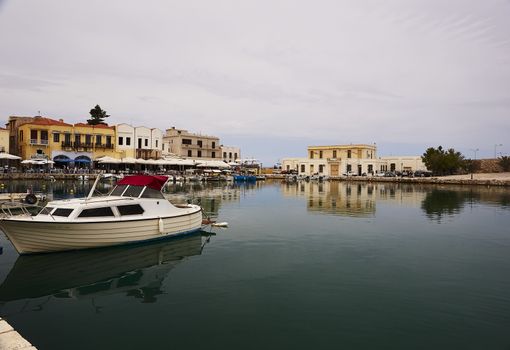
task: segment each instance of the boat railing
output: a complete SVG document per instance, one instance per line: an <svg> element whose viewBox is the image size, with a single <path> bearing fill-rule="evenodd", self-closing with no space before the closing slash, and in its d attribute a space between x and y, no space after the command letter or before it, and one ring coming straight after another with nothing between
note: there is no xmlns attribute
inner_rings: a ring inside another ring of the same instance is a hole
<svg viewBox="0 0 510 350"><path fill-rule="evenodd" d="M55 221L55 219L51 213L47 208L42 206L36 205L28 205L16 203L1 203L0 208L2 218L8 218L18 216L25 216L30 217L33 221L33 216L29 209L35 208L39 210L36 215L45 210L50 217ZM16 213L17 210L21 213Z"/></svg>

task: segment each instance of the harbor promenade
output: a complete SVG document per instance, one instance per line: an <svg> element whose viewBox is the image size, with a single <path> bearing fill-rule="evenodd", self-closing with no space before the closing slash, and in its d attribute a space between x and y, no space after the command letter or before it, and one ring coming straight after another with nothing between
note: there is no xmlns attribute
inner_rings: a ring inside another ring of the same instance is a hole
<svg viewBox="0 0 510 350"><path fill-rule="evenodd" d="M5 350L36 350L36 348L29 342L25 339L10 325L4 320L0 317L0 349Z"/></svg>

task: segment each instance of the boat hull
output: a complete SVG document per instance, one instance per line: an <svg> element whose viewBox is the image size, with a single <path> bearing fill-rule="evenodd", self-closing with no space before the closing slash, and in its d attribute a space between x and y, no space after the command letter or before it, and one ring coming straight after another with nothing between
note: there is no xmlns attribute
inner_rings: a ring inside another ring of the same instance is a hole
<svg viewBox="0 0 510 350"><path fill-rule="evenodd" d="M171 217L134 220L91 222L82 223L76 222L54 222L29 220L5 219L0 221L0 227L20 254L25 254L73 250L102 247L134 243L162 239L199 230L202 224L202 212L200 210L189 214Z"/></svg>

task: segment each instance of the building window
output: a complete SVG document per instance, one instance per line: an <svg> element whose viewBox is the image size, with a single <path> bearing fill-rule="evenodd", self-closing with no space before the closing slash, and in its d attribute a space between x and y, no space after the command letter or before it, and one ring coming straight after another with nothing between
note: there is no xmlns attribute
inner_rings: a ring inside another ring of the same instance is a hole
<svg viewBox="0 0 510 350"><path fill-rule="evenodd" d="M188 150L187 155L189 156L187 157L192 157L192 150Z"/></svg>
<svg viewBox="0 0 510 350"><path fill-rule="evenodd" d="M319 167L319 173L323 173L323 171L324 165L320 164Z"/></svg>
<svg viewBox="0 0 510 350"><path fill-rule="evenodd" d="M351 150L348 150L347 153L347 158L351 158Z"/></svg>
<svg viewBox="0 0 510 350"><path fill-rule="evenodd" d="M321 151L323 150L319 151L319 158L322 159L323 157L323 151Z"/></svg>
<svg viewBox="0 0 510 350"><path fill-rule="evenodd" d="M155 145L157 149L159 146L159 140L155 140Z"/></svg>
<svg viewBox="0 0 510 350"><path fill-rule="evenodd" d="M313 174L314 172L314 166L312 163L310 166L310 173Z"/></svg>
<svg viewBox="0 0 510 350"><path fill-rule="evenodd" d="M31 130L30 133L30 143L33 144L37 143L38 134L37 130Z"/></svg>
<svg viewBox="0 0 510 350"><path fill-rule="evenodd" d="M119 137L118 139L118 143L119 147L121 145L123 145L123 137Z"/></svg>
<svg viewBox="0 0 510 350"><path fill-rule="evenodd" d="M182 144L190 145L192 144L192 140L190 139L182 139Z"/></svg>
<svg viewBox="0 0 510 350"><path fill-rule="evenodd" d="M232 152L229 152L229 159L232 159Z"/></svg>
<svg viewBox="0 0 510 350"><path fill-rule="evenodd" d="M71 134L69 133L65 133L64 135L65 143L69 145L71 142Z"/></svg>
<svg viewBox="0 0 510 350"><path fill-rule="evenodd" d="M212 142L212 147L214 150L215 146L215 142Z"/></svg>
<svg viewBox="0 0 510 350"><path fill-rule="evenodd" d="M96 139L95 141L96 145L101 145L102 143L102 136L100 135L96 135Z"/></svg>
<svg viewBox="0 0 510 350"><path fill-rule="evenodd" d="M75 142L78 146L80 144L81 140L81 135L79 134L75 134Z"/></svg>
<svg viewBox="0 0 510 350"><path fill-rule="evenodd" d="M53 142L57 142L56 143L60 142L60 134L58 133L54 133L53 136Z"/></svg>
<svg viewBox="0 0 510 350"><path fill-rule="evenodd" d="M146 148L147 146L148 148L148 139L143 140L146 141L144 143Z"/></svg>
<svg viewBox="0 0 510 350"><path fill-rule="evenodd" d="M211 158L215 158L215 153L214 150L211 154Z"/></svg>
<svg viewBox="0 0 510 350"><path fill-rule="evenodd" d="M107 145L111 145L111 136L106 136L106 143Z"/></svg>
<svg viewBox="0 0 510 350"><path fill-rule="evenodd" d="M305 165L303 164L301 164L301 173L304 173L305 171Z"/></svg>
<svg viewBox="0 0 510 350"><path fill-rule="evenodd" d="M314 157L314 151L310 151L310 159L313 159Z"/></svg>
<svg viewBox="0 0 510 350"><path fill-rule="evenodd" d="M92 135L86 135L85 137L85 141L86 145L91 145L92 143Z"/></svg>
<svg viewBox="0 0 510 350"><path fill-rule="evenodd" d="M337 151L335 150L333 150L333 158L336 159L337 157Z"/></svg>
<svg viewBox="0 0 510 350"><path fill-rule="evenodd" d="M126 145L129 146L130 146L131 142L131 138L130 137L126 137Z"/></svg>
<svg viewBox="0 0 510 350"><path fill-rule="evenodd" d="M352 171L352 167L351 164L347 164L346 172L347 170L347 172L351 172Z"/></svg>
<svg viewBox="0 0 510 350"><path fill-rule="evenodd" d="M197 145L200 147L204 146L203 145L202 140L197 140Z"/></svg>
<svg viewBox="0 0 510 350"><path fill-rule="evenodd" d="M223 158L226 159L227 157L227 153L225 152L223 152Z"/></svg>
<svg viewBox="0 0 510 350"><path fill-rule="evenodd" d="M237 153L234 153L234 161L237 160Z"/></svg>
<svg viewBox="0 0 510 350"><path fill-rule="evenodd" d="M138 149L141 149L142 147L142 139L140 138L138 138Z"/></svg>
<svg viewBox="0 0 510 350"><path fill-rule="evenodd" d="M46 130L42 130L41 133L41 143L46 144L48 143L48 131Z"/></svg>
<svg viewBox="0 0 510 350"><path fill-rule="evenodd" d="M197 153L197 157L202 157L202 154L201 150L198 150Z"/></svg>
<svg viewBox="0 0 510 350"><path fill-rule="evenodd" d="M20 141L23 141L23 131L20 131Z"/></svg>

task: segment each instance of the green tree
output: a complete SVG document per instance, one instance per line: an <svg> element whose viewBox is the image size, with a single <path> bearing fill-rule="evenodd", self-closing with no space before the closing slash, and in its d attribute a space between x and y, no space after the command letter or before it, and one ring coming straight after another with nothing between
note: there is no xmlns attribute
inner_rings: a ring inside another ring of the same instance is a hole
<svg viewBox="0 0 510 350"><path fill-rule="evenodd" d="M508 156L500 156L502 157L498 158L498 163L502 169L502 170L506 172L506 171L510 171L510 157Z"/></svg>
<svg viewBox="0 0 510 350"><path fill-rule="evenodd" d="M464 157L461 153L456 151L452 148L445 150L440 146L436 149L430 146L426 151L421 157L428 170L432 171L435 175L450 175L455 173L460 169L464 168Z"/></svg>
<svg viewBox="0 0 510 350"><path fill-rule="evenodd" d="M110 116L104 110L103 111L99 105L97 105L92 109L90 111L91 119L88 119L87 122L90 125L106 124L104 120Z"/></svg>

